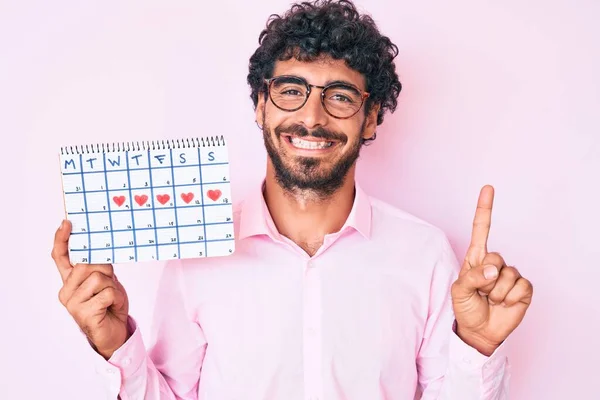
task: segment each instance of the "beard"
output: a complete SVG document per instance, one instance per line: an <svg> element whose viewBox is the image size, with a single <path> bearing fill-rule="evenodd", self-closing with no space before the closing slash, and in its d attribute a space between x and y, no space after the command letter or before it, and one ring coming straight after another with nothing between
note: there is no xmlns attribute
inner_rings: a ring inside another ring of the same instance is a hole
<svg viewBox="0 0 600 400"><path fill-rule="evenodd" d="M302 193L306 194L310 193L322 198L330 197L342 186L350 169L358 159L362 143L359 139L351 145L346 154L331 167L324 167L325 162L319 157L291 157L286 155L284 151L277 149L269 128L263 120L263 137L267 153L273 165L276 179L279 185L288 192L296 194ZM281 133L287 133L299 137L310 137L339 142L335 146L344 146L348 141L348 137L343 134L324 129L320 127L309 133L305 127L297 124L293 124L286 126L277 126L274 130L274 137L281 142ZM361 137L365 126L364 122L359 137Z"/></svg>

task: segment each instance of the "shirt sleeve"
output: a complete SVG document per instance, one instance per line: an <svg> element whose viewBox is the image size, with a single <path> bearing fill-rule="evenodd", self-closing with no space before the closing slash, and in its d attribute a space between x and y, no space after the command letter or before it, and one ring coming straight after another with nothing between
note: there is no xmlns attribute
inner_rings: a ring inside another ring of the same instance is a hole
<svg viewBox="0 0 600 400"><path fill-rule="evenodd" d="M147 347L136 321L131 315L128 320L129 328L132 334L125 344L120 348L107 360L98 354L95 357L95 369L101 378L106 390L107 399L131 400L135 399L156 400L196 400L200 373L207 343L200 327L187 307L185 287L181 280L181 260L175 260L166 264L162 274L156 299L153 322L151 331L153 338Z"/></svg>
<svg viewBox="0 0 600 400"><path fill-rule="evenodd" d="M470 400L504 400L508 398L508 390L510 371L506 353L506 342L499 346L493 354L487 357L465 343L454 332L454 316L451 295L451 286L457 277L460 266L446 236L443 236L441 254L432 274L429 313L422 344L417 357L417 366L419 373L419 384L423 400L449 400L453 399Z"/></svg>

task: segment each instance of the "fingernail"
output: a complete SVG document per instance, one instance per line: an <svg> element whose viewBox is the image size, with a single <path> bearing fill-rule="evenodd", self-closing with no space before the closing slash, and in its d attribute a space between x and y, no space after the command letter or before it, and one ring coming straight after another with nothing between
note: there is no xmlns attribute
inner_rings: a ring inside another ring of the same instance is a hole
<svg viewBox="0 0 600 400"><path fill-rule="evenodd" d="M494 266L486 266L483 271L485 279L492 279L498 276L498 271L496 267Z"/></svg>
<svg viewBox="0 0 600 400"><path fill-rule="evenodd" d="M59 225L59 230L62 230L64 226L64 220L62 220L60 226Z"/></svg>

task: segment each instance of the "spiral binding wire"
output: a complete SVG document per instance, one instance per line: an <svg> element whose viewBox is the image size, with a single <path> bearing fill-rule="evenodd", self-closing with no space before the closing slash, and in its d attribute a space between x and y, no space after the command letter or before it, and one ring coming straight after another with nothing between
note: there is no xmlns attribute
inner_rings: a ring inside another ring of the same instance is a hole
<svg viewBox="0 0 600 400"><path fill-rule="evenodd" d="M207 147L221 147L226 145L225 140L223 135L219 136L211 136L177 139L171 139L144 141L137 141L87 144L63 146L59 149L62 155L76 154L105 153L129 151L141 151L188 148Z"/></svg>

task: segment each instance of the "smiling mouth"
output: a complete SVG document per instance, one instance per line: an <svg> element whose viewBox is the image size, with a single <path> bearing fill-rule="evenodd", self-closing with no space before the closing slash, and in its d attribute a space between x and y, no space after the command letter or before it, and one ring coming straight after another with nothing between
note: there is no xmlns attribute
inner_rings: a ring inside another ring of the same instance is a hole
<svg viewBox="0 0 600 400"><path fill-rule="evenodd" d="M313 150L317 150L326 149L332 147L334 143L333 141L314 140L314 138L310 140L303 139L298 137L290 136L285 137L289 143L294 147L300 149Z"/></svg>

